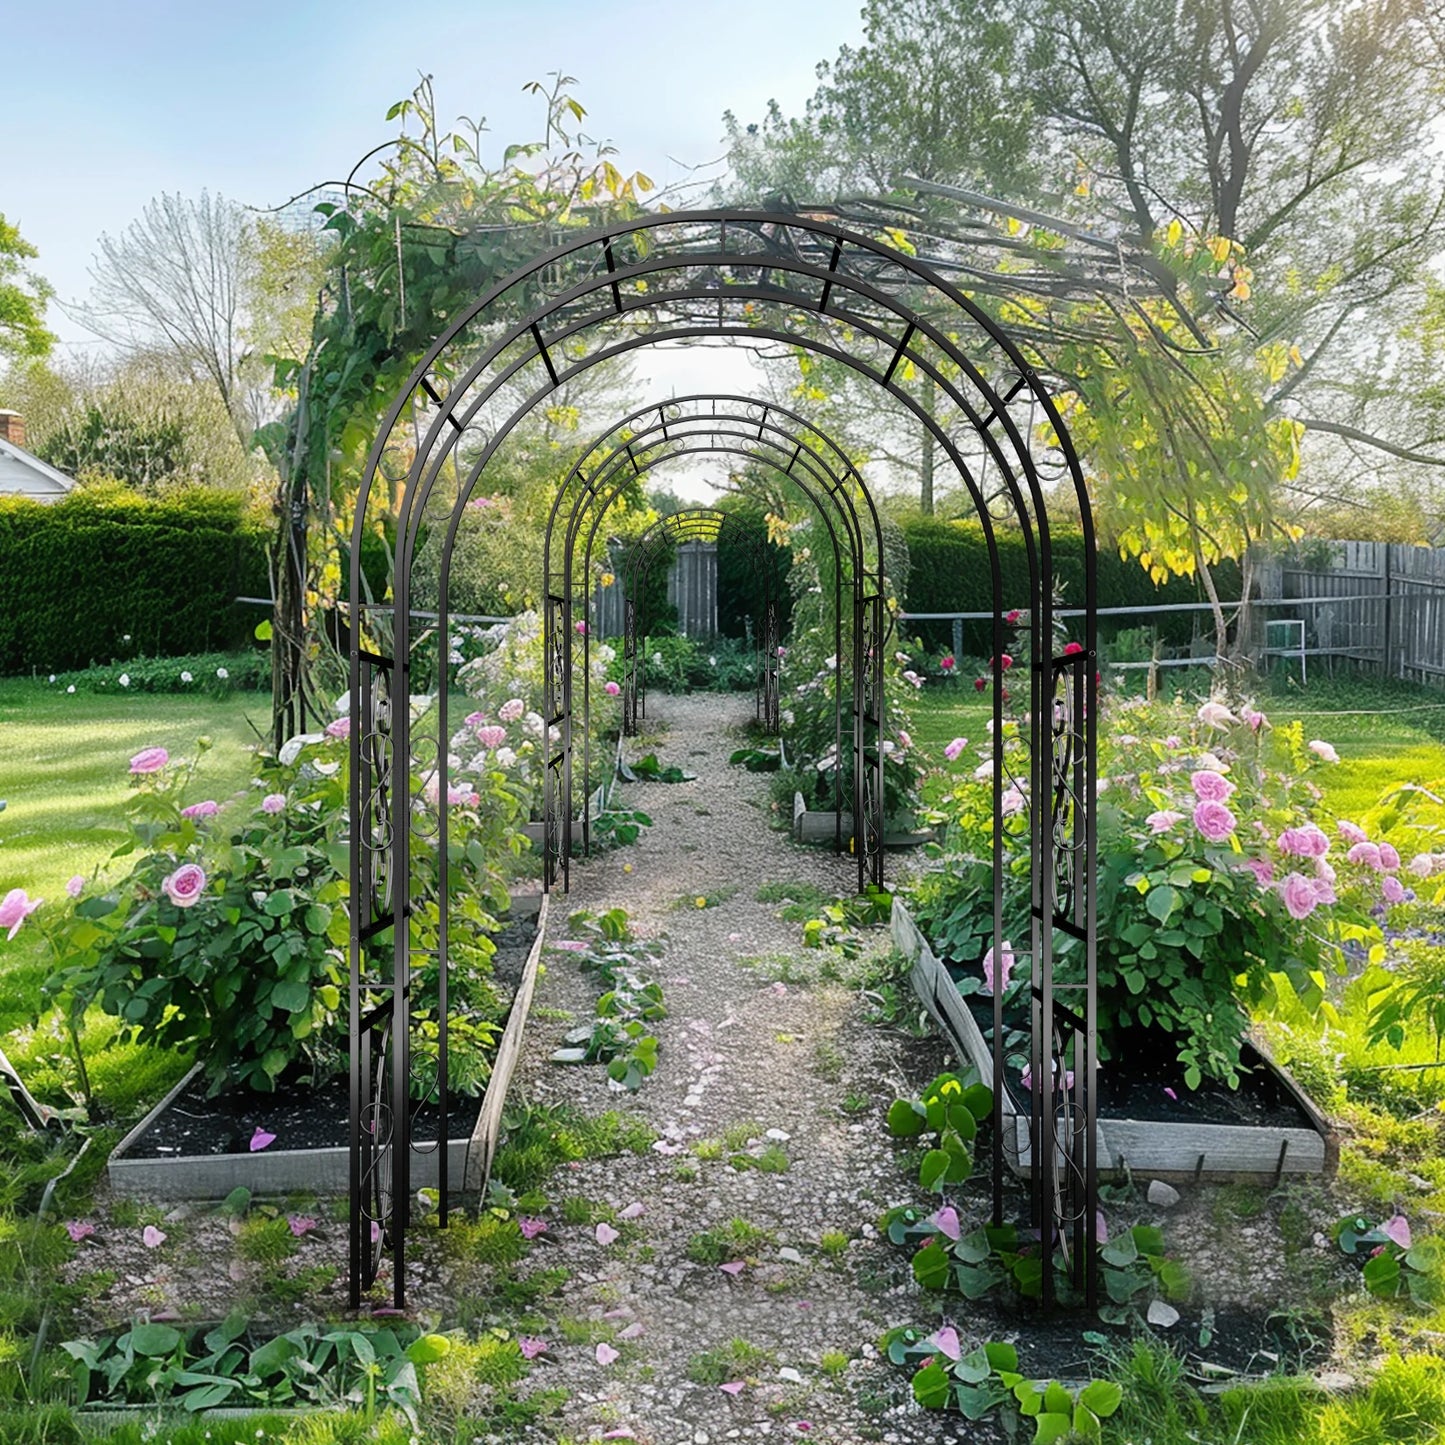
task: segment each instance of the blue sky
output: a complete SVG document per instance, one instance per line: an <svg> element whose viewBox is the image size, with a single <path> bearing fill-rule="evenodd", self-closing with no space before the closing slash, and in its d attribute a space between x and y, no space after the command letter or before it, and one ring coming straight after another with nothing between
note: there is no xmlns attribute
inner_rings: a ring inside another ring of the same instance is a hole
<svg viewBox="0 0 1445 1445"><path fill-rule="evenodd" d="M730 107L743 119L761 118L770 96L796 111L814 88L814 64L859 38L858 0L697 0L685 6L626 0L472 0L406 5L365 0L218 5L212 0L83 0L63 6L18 0L6 7L4 103L9 144L0 173L0 209L41 252L36 265L64 301L85 295L89 261L101 232L120 232L158 192L217 191L245 203L274 206L311 183L343 174L363 152L395 131L383 118L388 105L410 92L420 70L434 74L442 116L486 115L496 147L536 134L539 109L521 86L559 68L579 79L575 91L597 133L618 145L623 169L642 169L662 183L680 176L669 156L694 165L721 154L722 112ZM67 344L86 345L85 334L53 306L50 323Z"/></svg>

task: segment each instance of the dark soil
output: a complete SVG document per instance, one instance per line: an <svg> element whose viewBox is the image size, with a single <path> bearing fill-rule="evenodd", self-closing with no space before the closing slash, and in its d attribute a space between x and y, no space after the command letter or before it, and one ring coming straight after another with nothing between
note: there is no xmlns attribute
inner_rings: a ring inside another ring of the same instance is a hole
<svg viewBox="0 0 1445 1445"><path fill-rule="evenodd" d="M135 1159L247 1153L257 1127L277 1137L268 1147L276 1151L345 1146L349 1143L349 1080L344 1075L317 1085L283 1078L273 1094L231 1089L208 1099L205 1079L199 1075L127 1152ZM509 920L497 937L492 976L503 997L513 996L538 929L535 914ZM447 1138L469 1138L480 1105L477 1097L453 1097L449 1102ZM413 1113L412 1138L420 1144L438 1140L439 1109L430 1103Z"/></svg>
<svg viewBox="0 0 1445 1445"><path fill-rule="evenodd" d="M277 1136L268 1149L287 1150L347 1146L349 1124L349 1085L346 1077L332 1079L317 1087L282 1082L276 1092L264 1095L236 1089L207 1099L205 1078L198 1076L127 1152L134 1158L165 1158L247 1153L257 1127ZM468 1138L479 1111L478 1098L454 1098L450 1101L448 1138ZM439 1110L427 1105L413 1114L412 1137L417 1142L436 1141Z"/></svg>
<svg viewBox="0 0 1445 1445"><path fill-rule="evenodd" d="M1183 1079L1183 1070L1164 1039L1147 1030L1140 1030L1115 1050L1115 1056L1099 1065L1099 1116L1105 1118L1166 1122L1224 1124L1276 1128L1314 1128L1312 1121L1248 1042L1241 1051L1242 1070L1239 1090L1205 1077L1197 1089L1190 1090ZM964 999L986 1039L992 1035L993 999L970 994ZM1027 1098L1019 1069L1006 1069L1015 1099Z"/></svg>

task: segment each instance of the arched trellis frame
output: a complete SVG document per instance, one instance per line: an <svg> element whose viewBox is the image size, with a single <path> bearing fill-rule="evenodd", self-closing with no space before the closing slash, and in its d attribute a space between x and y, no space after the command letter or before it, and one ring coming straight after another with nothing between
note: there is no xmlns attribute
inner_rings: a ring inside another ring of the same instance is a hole
<svg viewBox="0 0 1445 1445"><path fill-rule="evenodd" d="M589 630L576 627L576 618L587 618L592 548L602 518L625 486L665 462L701 455L732 454L764 465L798 490L822 522L833 555L835 655L840 661L834 677L835 755L843 756L841 692L844 656L849 656L854 832L859 887L883 884L883 768L884 697L876 662L885 654L891 619L885 614L882 527L871 495L846 452L796 412L775 403L729 394L691 396L651 405L627 415L589 447L565 479L552 508L545 557L549 591L544 630L546 656L565 667L562 639L571 639L574 664L565 676L548 669L548 718L559 739L547 787L547 882L566 877L567 811L580 803L572 788L572 695L566 691L580 649L585 711L587 704ZM842 768L835 770L835 847L842 852ZM842 588L845 571L851 580L851 606L845 613ZM577 551L586 524L585 560L579 569ZM843 652L845 617L851 651ZM588 732L584 726L584 779Z"/></svg>
<svg viewBox="0 0 1445 1445"><path fill-rule="evenodd" d="M351 1249L353 1301L372 1280L382 1253L392 1255L394 1300L404 1304L410 1165L413 851L447 848L446 802L431 805L412 775L428 768L446 799L446 689L414 728L408 704L413 673L448 636L447 566L462 507L493 456L535 406L587 369L645 346L718 337L789 345L834 359L891 393L930 429L972 498L989 540L994 596L994 736L1002 742L1004 607L991 520L1015 522L1025 535L1030 573L1029 621L1033 642L1027 718L1028 776L1022 783L1028 824L1030 1051L1030 1185L1034 1221L1092 1303L1096 1290L1095 918L1096 652L1094 544L1088 493L1065 427L1047 388L1002 326L925 262L884 241L805 216L723 210L646 216L567 242L504 281L451 321L389 409L368 461L357 509L351 564ZM1077 651L1055 648L1049 519L1037 466L1009 404L1021 393L1053 434L1085 532L1084 638ZM404 473L389 637L363 595L360 542L385 502L375 476ZM927 378L972 431L998 481L989 496L947 432L910 397L898 380L900 367ZM419 539L433 524L446 526L436 630L414 639L409 599ZM1001 998L995 997L994 1214L1001 1216L1004 1066ZM1004 765L994 769L994 947L1001 951ZM446 899L442 896L437 950L442 1032L437 1083L445 1113ZM1085 958L1081 982L1056 985L1053 954L1060 938L1076 940ZM882 691L882 637L862 638L863 685ZM390 937L391 978L372 976L366 946ZM1052 1269L1043 1269L1043 1303L1054 1296ZM546 662L563 669L566 639Z"/></svg>

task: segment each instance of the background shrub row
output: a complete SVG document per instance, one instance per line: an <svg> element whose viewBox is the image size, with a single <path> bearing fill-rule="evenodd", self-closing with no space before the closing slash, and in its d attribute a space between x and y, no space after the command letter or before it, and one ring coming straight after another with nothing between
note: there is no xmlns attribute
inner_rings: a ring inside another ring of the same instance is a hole
<svg viewBox="0 0 1445 1445"><path fill-rule="evenodd" d="M58 503L43 504L19 498L0 498L0 673L61 672L133 657L233 651L244 646L266 610L236 605L236 596L268 597L270 590L266 554L270 522L233 494L204 489L183 490L152 499L120 488L82 488Z"/></svg>

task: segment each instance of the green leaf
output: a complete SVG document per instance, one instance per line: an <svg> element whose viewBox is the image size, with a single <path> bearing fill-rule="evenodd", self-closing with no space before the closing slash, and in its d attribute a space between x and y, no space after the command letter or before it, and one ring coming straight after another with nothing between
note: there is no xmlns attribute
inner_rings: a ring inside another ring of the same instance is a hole
<svg viewBox="0 0 1445 1445"><path fill-rule="evenodd" d="M1074 1399L1068 1389L1056 1382L1049 1382L1044 1389L1044 1412L1071 1414L1074 1406Z"/></svg>
<svg viewBox="0 0 1445 1445"><path fill-rule="evenodd" d="M1145 899L1146 912L1163 924L1180 901L1180 895L1176 889L1166 884L1157 886L1151 889Z"/></svg>
<svg viewBox="0 0 1445 1445"><path fill-rule="evenodd" d="M1095 1380L1086 1386L1079 1395L1079 1402L1099 1418L1108 1418L1118 1409L1123 1397L1123 1390L1116 1382L1105 1380Z"/></svg>
<svg viewBox="0 0 1445 1445"><path fill-rule="evenodd" d="M436 1334L426 1334L414 1341L406 1350L406 1357L416 1364L423 1365L434 1363L448 1354L451 1348L451 1341L447 1336Z"/></svg>
<svg viewBox="0 0 1445 1445"><path fill-rule="evenodd" d="M911 1267L914 1278L924 1289L939 1290L946 1285L950 1270L950 1261L946 1250L935 1240L924 1246L913 1256Z"/></svg>
<svg viewBox="0 0 1445 1445"><path fill-rule="evenodd" d="M934 1361L916 1372L912 1378L912 1393L917 1403L925 1408L942 1409L947 1406L951 1392L950 1378L943 1366Z"/></svg>
<svg viewBox="0 0 1445 1445"><path fill-rule="evenodd" d="M182 1338L179 1331L164 1323L145 1323L134 1326L130 1332L131 1347L137 1355L149 1357L168 1355L180 1344Z"/></svg>
<svg viewBox="0 0 1445 1445"><path fill-rule="evenodd" d="M919 1168L919 1179L921 1187L927 1190L941 1190L947 1181L948 1174L953 1165L952 1155L941 1149L931 1149L924 1156Z"/></svg>
<svg viewBox="0 0 1445 1445"><path fill-rule="evenodd" d="M1063 1439L1073 1428L1072 1410L1068 1413L1056 1413L1050 1412L1040 1413L1036 1418L1036 1428L1034 1438L1034 1445L1050 1445L1054 1442Z"/></svg>
<svg viewBox="0 0 1445 1445"><path fill-rule="evenodd" d="M271 620L263 620L254 628L254 638L260 642L268 642L272 640L273 632L273 626Z"/></svg>
<svg viewBox="0 0 1445 1445"><path fill-rule="evenodd" d="M986 1342L983 1347L984 1352L990 1366L995 1370L1013 1372L1018 1370L1018 1352L1014 1345L1003 1342Z"/></svg>
<svg viewBox="0 0 1445 1445"><path fill-rule="evenodd" d="M274 985L271 996L273 1006L289 1013L297 1013L309 1008L311 1001L311 990L308 983L294 980L282 980Z"/></svg>
<svg viewBox="0 0 1445 1445"><path fill-rule="evenodd" d="M907 1138L916 1137L925 1129L926 1121L924 1114L912 1100L896 1099L889 1108L887 1116L887 1126L894 1137Z"/></svg>

